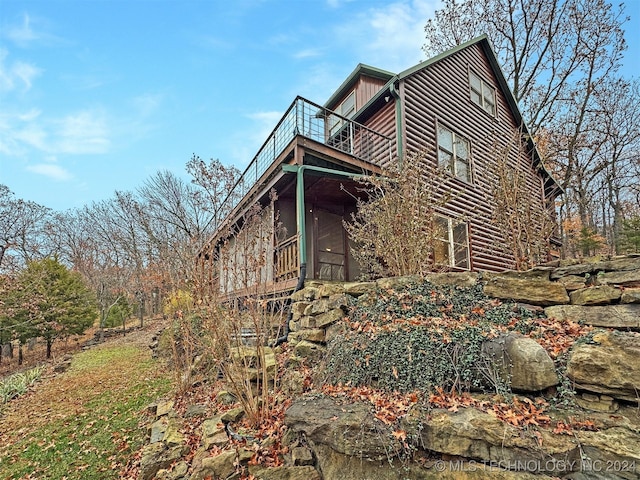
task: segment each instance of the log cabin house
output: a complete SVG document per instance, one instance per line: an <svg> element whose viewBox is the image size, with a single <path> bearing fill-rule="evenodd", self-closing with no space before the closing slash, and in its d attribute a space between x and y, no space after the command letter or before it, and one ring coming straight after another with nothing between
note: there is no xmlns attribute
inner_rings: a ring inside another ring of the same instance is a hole
<svg viewBox="0 0 640 480"><path fill-rule="evenodd" d="M528 193L548 215L559 187L544 166L527 132L520 112L486 36L482 36L397 74L360 64L322 106L300 97L295 99L244 172L222 207L229 213L197 257L200 296L215 292L228 298L250 294L287 295L306 280L352 281L358 278L361 269L350 253L352 246L342 224L355 210L359 175L381 174L388 167L409 157L410 152L426 151L426 159L447 167L457 193L442 216L446 262L452 270L497 271L513 268L513 259L501 248L505 240L492 224L491 187L497 166L492 139L517 137L522 145L508 160L526 175ZM250 242L241 229L256 204L264 206L254 216Z"/></svg>

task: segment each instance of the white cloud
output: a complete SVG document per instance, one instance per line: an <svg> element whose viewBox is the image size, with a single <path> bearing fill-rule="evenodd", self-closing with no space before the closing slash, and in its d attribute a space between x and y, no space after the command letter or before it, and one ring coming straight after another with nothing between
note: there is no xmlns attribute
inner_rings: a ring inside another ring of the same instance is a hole
<svg viewBox="0 0 640 480"><path fill-rule="evenodd" d="M92 73L72 74L65 73L60 75L60 78L64 80L72 90L93 90L105 86L114 81L115 76L106 74L98 75Z"/></svg>
<svg viewBox="0 0 640 480"><path fill-rule="evenodd" d="M28 171L41 175L45 176L53 180L58 181L67 181L72 179L73 175L69 172L63 168L58 165L49 163L39 163L41 164L31 165L26 167Z"/></svg>
<svg viewBox="0 0 640 480"><path fill-rule="evenodd" d="M53 153L86 154L95 154L106 153L110 148L109 132L106 117L101 111L84 110L73 114L68 115L60 120L55 121L55 128L53 134L55 140L52 149Z"/></svg>
<svg viewBox="0 0 640 480"><path fill-rule="evenodd" d="M211 35L201 35L196 37L194 41L199 47L216 51L221 50L225 51L234 49L233 43L226 39Z"/></svg>
<svg viewBox="0 0 640 480"><path fill-rule="evenodd" d="M18 89L25 91L29 90L32 86L33 80L42 73L42 70L29 63L21 61L6 62L8 55L8 50L0 48L0 93L5 92L9 92Z"/></svg>
<svg viewBox="0 0 640 480"><path fill-rule="evenodd" d="M13 138L18 142L23 145L32 147L42 151L50 150L47 144L48 134L41 126L34 122L35 123L29 123L13 132Z"/></svg>
<svg viewBox="0 0 640 480"><path fill-rule="evenodd" d="M338 8L341 6L345 3L348 3L354 0L327 0L327 5L331 8L336 9L334 8Z"/></svg>
<svg viewBox="0 0 640 480"><path fill-rule="evenodd" d="M248 114L247 117L258 122L263 123L269 123L273 122L274 123L279 120L283 113L279 111L267 111L265 112L256 112Z"/></svg>
<svg viewBox="0 0 640 480"><path fill-rule="evenodd" d="M8 39L19 45L24 46L38 39L39 37L33 30L31 27L31 20L29 15L24 14L21 24L7 28L5 35Z"/></svg>
<svg viewBox="0 0 640 480"><path fill-rule="evenodd" d="M164 96L163 94L155 93L148 93L137 96L133 100L133 104L136 111L139 116L146 117L152 114L158 110L163 102Z"/></svg>
<svg viewBox="0 0 640 480"><path fill-rule="evenodd" d="M297 52L293 54L293 58L299 59L303 59L308 58L321 56L322 53L320 49L312 48L308 48L310 49L305 49Z"/></svg>
<svg viewBox="0 0 640 480"><path fill-rule="evenodd" d="M27 147L33 147L39 149L43 149L46 144L46 134L43 129L39 127L37 121L40 115L40 111L36 109L32 109L24 112L14 112L8 111L0 112L0 152L9 156L17 156L22 155Z"/></svg>
<svg viewBox="0 0 640 480"><path fill-rule="evenodd" d="M246 115L247 117L254 121L256 125L252 130L250 137L258 146L256 152L260 145L266 140L273 130L278 122L283 116L283 112L277 111L267 111L263 112L257 112Z"/></svg>
<svg viewBox="0 0 640 480"><path fill-rule="evenodd" d="M21 22L15 25L4 26L2 36L18 46L23 48L27 47L36 42L42 44L60 43L60 39L53 35L45 31L47 21L41 18L35 18L25 13L22 17Z"/></svg>
<svg viewBox="0 0 640 480"><path fill-rule="evenodd" d="M30 89L32 85L32 79L36 77L41 73L40 69L30 64L23 62L15 62L13 66L12 71L15 76L22 81L25 89Z"/></svg>
<svg viewBox="0 0 640 480"><path fill-rule="evenodd" d="M283 112L277 111L263 111L246 114L245 117L251 120L251 125L248 125L244 128L239 128L233 137L239 137L234 141L230 142L232 146L230 154L230 160L237 165L239 165L241 170L249 163L258 152L263 143L266 141L278 122L283 117ZM250 132L247 136L246 132Z"/></svg>
<svg viewBox="0 0 640 480"><path fill-rule="evenodd" d="M400 0L381 7L373 7L357 15L348 22L340 25L336 28L336 33L344 45L352 45L363 63L369 63L377 67L398 72L417 64L424 57L421 48L424 42L424 27L427 21L441 4L441 0Z"/></svg>
<svg viewBox="0 0 640 480"><path fill-rule="evenodd" d="M111 144L111 130L109 126L107 117L100 109L79 111L68 115L62 118L54 119L44 117L40 110L33 109L22 112L0 112L0 152L12 156L24 156L28 149L33 149L49 155L64 154L101 154L109 151Z"/></svg>
<svg viewBox="0 0 640 480"><path fill-rule="evenodd" d="M342 70L336 68L336 65L325 61L308 67L305 71L305 75L301 77L301 83L294 86L290 93L292 97L300 95L314 102L323 103L344 80L346 75L351 71L346 73ZM355 68L355 62L350 68Z"/></svg>

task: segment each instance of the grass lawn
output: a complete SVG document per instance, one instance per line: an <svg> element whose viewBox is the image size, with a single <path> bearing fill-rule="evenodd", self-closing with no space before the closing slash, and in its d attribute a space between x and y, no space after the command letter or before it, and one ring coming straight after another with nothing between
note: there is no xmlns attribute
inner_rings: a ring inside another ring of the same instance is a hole
<svg viewBox="0 0 640 480"><path fill-rule="evenodd" d="M145 407L171 390L172 379L162 365L150 358L150 351L145 342L128 342L125 337L115 342L109 342L76 355L68 372L40 381L33 391L5 405L0 413L0 479L122 479L121 472L146 439Z"/></svg>

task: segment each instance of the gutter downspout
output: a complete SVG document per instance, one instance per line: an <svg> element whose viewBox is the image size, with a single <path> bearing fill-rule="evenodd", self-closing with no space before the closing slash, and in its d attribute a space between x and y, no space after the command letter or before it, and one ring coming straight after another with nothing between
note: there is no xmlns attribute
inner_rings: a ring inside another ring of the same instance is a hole
<svg viewBox="0 0 640 480"><path fill-rule="evenodd" d="M296 286L292 293L294 293L302 289L306 278L307 264L306 229L305 214L304 185L304 172L307 170L346 177L355 179L365 177L368 175L357 174L320 167L308 165L282 165L283 172L292 173L296 173L296 214L297 228L299 236L299 249L300 275ZM289 324L292 319L293 313L291 310L287 317L283 330L283 335L277 339L274 346L277 346L287 341L290 330Z"/></svg>
<svg viewBox="0 0 640 480"><path fill-rule="evenodd" d="M402 168L403 160L402 126L402 115L401 100L400 95L396 87L396 80L390 84L389 89L390 93L394 99L395 110L396 136L396 150L398 158L398 162L401 169Z"/></svg>

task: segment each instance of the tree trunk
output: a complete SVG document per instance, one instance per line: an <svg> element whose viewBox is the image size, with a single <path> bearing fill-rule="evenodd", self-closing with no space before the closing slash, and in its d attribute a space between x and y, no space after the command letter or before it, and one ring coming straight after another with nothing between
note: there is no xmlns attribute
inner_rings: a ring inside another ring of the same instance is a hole
<svg viewBox="0 0 640 480"><path fill-rule="evenodd" d="M143 323L144 311L145 305L144 298L141 298L139 304L139 324L140 328L143 328Z"/></svg>
<svg viewBox="0 0 640 480"><path fill-rule="evenodd" d="M621 235L624 218L622 207L622 203L620 199L620 194L619 189L616 189L613 196L612 206L613 210L613 242L616 254L618 255L622 253L622 242Z"/></svg>
<svg viewBox="0 0 640 480"><path fill-rule="evenodd" d="M18 365L22 365L23 363L23 355L22 342L20 342L18 348Z"/></svg>
<svg viewBox="0 0 640 480"><path fill-rule="evenodd" d="M100 332L99 338L99 342L102 343L104 342L104 330L106 321L106 317L108 312L104 307L101 310L101 316L99 332Z"/></svg>
<svg viewBox="0 0 640 480"><path fill-rule="evenodd" d="M49 359L51 358L52 344L52 339L48 338L47 337L46 344L46 358Z"/></svg>

